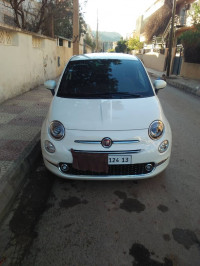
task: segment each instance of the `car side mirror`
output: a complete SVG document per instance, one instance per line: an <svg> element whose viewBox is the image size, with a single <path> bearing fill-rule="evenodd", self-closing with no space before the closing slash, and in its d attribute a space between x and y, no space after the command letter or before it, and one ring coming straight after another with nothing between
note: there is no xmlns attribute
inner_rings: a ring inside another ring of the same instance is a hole
<svg viewBox="0 0 200 266"><path fill-rule="evenodd" d="M44 82L44 86L48 89L51 90L52 95L55 95L56 81L52 80L46 80L48 81Z"/></svg>
<svg viewBox="0 0 200 266"><path fill-rule="evenodd" d="M164 80L161 80L159 79L154 81L154 85L156 93L157 94L159 90L165 88L167 84Z"/></svg>

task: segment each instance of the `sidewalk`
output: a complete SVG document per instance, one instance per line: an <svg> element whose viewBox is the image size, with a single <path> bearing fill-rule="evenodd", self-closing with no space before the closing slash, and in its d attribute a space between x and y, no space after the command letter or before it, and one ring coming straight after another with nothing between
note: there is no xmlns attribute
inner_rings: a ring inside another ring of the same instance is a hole
<svg viewBox="0 0 200 266"><path fill-rule="evenodd" d="M24 181L24 177L30 172L40 152L40 131L42 123L47 113L52 97L51 92L40 85L39 87L7 101L0 105L0 222L14 199ZM194 94L200 96L200 81L185 79L179 77L173 76L167 79L167 83L174 86ZM148 68L147 70L151 76L156 77L162 76L163 72L159 72Z"/></svg>
<svg viewBox="0 0 200 266"><path fill-rule="evenodd" d="M175 87L179 89L195 95L200 97L200 80L197 80L189 79L174 75L170 75L170 77L167 77L166 79L167 84L168 84ZM146 68L150 76L157 78L158 77L162 77L163 74L165 74L165 72L162 72L158 71L148 68Z"/></svg>
<svg viewBox="0 0 200 266"><path fill-rule="evenodd" d="M22 184L27 173L29 173L34 162L37 158L40 152L40 131L42 123L47 113L50 102L52 98L51 92L44 88L44 86L39 86L39 87L0 104L0 222L6 211L14 199Z"/></svg>

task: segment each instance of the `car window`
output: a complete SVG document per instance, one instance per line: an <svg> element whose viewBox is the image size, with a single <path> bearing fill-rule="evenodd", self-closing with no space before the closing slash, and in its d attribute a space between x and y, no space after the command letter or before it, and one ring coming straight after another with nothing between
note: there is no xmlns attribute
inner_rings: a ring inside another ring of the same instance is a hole
<svg viewBox="0 0 200 266"><path fill-rule="evenodd" d="M57 96L61 97L74 98L104 98L113 99L145 97L150 97L154 95L153 90L143 66L140 61L134 60L100 59L96 59L94 60L84 60L70 61L67 66L63 75L58 91Z"/></svg>

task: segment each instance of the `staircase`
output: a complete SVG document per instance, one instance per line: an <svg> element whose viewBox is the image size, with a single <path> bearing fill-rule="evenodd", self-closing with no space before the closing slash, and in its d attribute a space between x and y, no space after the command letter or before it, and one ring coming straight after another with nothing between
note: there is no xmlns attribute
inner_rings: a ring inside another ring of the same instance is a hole
<svg viewBox="0 0 200 266"><path fill-rule="evenodd" d="M171 29L172 17L171 17L163 34L162 37L164 41L166 40L169 33ZM176 28L179 23L179 16L177 15L175 15L174 22L174 28Z"/></svg>
<svg viewBox="0 0 200 266"><path fill-rule="evenodd" d="M162 39L165 40L166 40L167 37L169 33L171 28L172 18L173 17L171 17L164 32L162 36Z"/></svg>

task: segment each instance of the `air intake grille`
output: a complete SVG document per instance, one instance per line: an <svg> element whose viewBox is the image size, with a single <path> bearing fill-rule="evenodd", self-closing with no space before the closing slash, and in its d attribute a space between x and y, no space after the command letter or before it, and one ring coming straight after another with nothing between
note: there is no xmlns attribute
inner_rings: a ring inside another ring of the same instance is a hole
<svg viewBox="0 0 200 266"><path fill-rule="evenodd" d="M99 173L88 171L83 171L75 169L72 166L72 164L68 164L69 168L69 169L67 172L67 174L78 175L84 175L99 176L106 175L110 176L117 175L115 176L126 175L143 175L148 174L153 171L147 171L145 167L148 164L152 164L153 168L155 165L156 164L151 162L149 163L138 164L124 165L111 165L110 164L108 173Z"/></svg>

